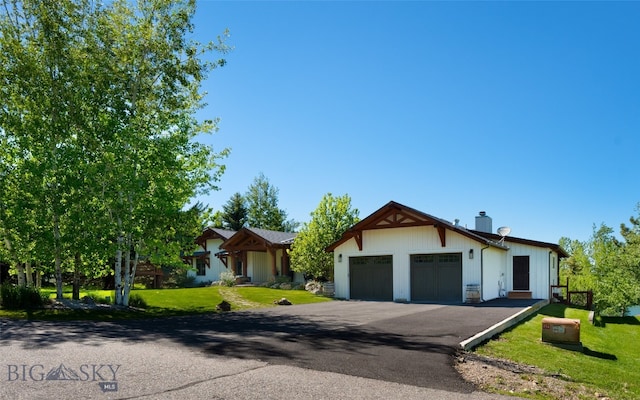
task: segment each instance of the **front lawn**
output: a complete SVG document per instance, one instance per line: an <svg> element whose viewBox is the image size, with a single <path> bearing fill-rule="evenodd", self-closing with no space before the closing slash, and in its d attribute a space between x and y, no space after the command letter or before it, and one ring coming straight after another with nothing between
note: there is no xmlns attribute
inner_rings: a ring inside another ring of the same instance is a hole
<svg viewBox="0 0 640 400"><path fill-rule="evenodd" d="M574 384L588 387L592 393L606 394L610 399L640 399L640 321L639 317L613 318L604 318L595 326L588 321L588 311L571 308L561 305L553 304L545 307L535 316L475 350L479 354L492 357L510 360L539 367L550 374L567 377ZM584 347L584 352L567 350L541 342L542 319L547 316L581 319L580 338ZM516 393L516 395L537 398L550 398L542 392L538 395L527 393Z"/></svg>
<svg viewBox="0 0 640 400"><path fill-rule="evenodd" d="M57 320L104 320L138 318L159 317L217 312L216 307L221 301L225 300L231 304L231 311L259 307L273 307L275 301L285 297L294 304L302 304L326 301L332 300L322 296L315 295L303 290L287 290L258 287L226 287L214 286L212 287L176 289L152 289L132 290L132 295L141 297L147 305L146 310L137 312L110 310L45 310L17 311L0 309L0 317ZM113 291L92 290L79 293L81 298L88 295L97 299L103 299L109 296L112 302L115 296ZM71 293L64 293L64 298L71 298ZM55 293L50 293L49 298L55 298Z"/></svg>

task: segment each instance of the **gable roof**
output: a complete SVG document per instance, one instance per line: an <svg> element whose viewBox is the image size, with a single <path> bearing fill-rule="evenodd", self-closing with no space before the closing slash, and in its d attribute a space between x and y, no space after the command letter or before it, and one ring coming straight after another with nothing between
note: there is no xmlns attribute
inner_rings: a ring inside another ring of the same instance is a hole
<svg viewBox="0 0 640 400"><path fill-rule="evenodd" d="M222 243L220 247L226 250L244 250L263 251L269 248L288 248L297 235L297 233L287 232L282 232L256 228L250 228L244 227Z"/></svg>
<svg viewBox="0 0 640 400"><path fill-rule="evenodd" d="M508 248L497 241L477 234L460 226L455 225L450 222L433 216L412 208L393 201L391 201L347 230L340 239L326 248L326 251L332 251L340 245L353 237L361 250L362 248L362 231L368 230L405 227L424 226L433 226L438 232L442 246L446 247L446 231L453 231L485 245L507 250Z"/></svg>
<svg viewBox="0 0 640 400"><path fill-rule="evenodd" d="M195 242L202 247L206 249L207 247L205 242L209 239L221 239L222 241L226 241L236 233L236 231L222 229L218 228L208 227L204 229L202 234L195 239Z"/></svg>

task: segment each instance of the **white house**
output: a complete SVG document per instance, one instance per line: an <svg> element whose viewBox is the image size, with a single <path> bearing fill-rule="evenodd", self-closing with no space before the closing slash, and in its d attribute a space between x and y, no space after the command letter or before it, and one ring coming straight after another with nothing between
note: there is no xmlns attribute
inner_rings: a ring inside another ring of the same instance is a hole
<svg viewBox="0 0 640 400"><path fill-rule="evenodd" d="M492 219L483 212L476 218L476 229L471 230L392 201L387 204L346 231L339 240L326 249L334 253L335 297L350 299L423 302L459 302L475 300L483 301L501 297L547 299L551 297L550 285L558 285L559 259L568 255L556 244L492 234Z"/></svg>
<svg viewBox="0 0 640 400"><path fill-rule="evenodd" d="M219 280L221 272L232 271L238 281L259 283L269 281L279 276L288 276L295 282L303 282L304 280L301 274L290 272L288 251L296 235L295 233L273 231L269 230L245 227L238 231L232 231L215 228L206 228L196 241L199 246L198 250L191 255L183 257L185 261L195 269L188 272L189 276L195 276L196 282L211 282Z"/></svg>
<svg viewBox="0 0 640 400"><path fill-rule="evenodd" d="M233 231L208 227L195 240L199 247L197 251L191 256L184 256L183 258L193 269L187 272L188 276L195 276L195 282L200 283L204 283L218 281L221 273L228 270L222 259L215 255L221 251L220 245L232 236L237 232Z"/></svg>

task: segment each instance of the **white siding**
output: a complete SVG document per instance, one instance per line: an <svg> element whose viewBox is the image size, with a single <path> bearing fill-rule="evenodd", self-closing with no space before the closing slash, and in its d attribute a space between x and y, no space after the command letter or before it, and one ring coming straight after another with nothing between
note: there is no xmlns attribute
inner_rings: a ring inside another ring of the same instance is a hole
<svg viewBox="0 0 640 400"><path fill-rule="evenodd" d="M195 277L195 281L198 283L218 281L221 273L227 270L223 263L214 254L220 251L219 247L222 242L222 239L209 239L207 242L207 248L210 252L209 259L210 257L210 268L205 266L205 275L201 276L197 276L196 264L196 260L193 260L192 269L188 270L187 275ZM203 247L199 247L196 251L204 251Z"/></svg>
<svg viewBox="0 0 640 400"><path fill-rule="evenodd" d="M251 277L251 282L267 282L272 275L271 272L271 267L270 260L266 252L249 252L247 256L248 262L248 276Z"/></svg>
<svg viewBox="0 0 640 400"><path fill-rule="evenodd" d="M363 232L363 251L359 250L355 240L351 239L336 248L334 252L334 266L336 297L350 299L349 286L349 257L391 255L393 259L393 286L394 300L399 301L410 300L410 255L415 254L462 253L462 262L463 298L466 293L466 284L482 284L481 295L483 300L489 300L503 296L513 289L513 256L529 256L530 270L530 289L533 298L549 299L550 284L557 284L558 254L550 249L507 241L508 250L490 247L452 231L446 230L446 247L441 246L439 235L433 226L380 229ZM469 249L474 249L473 259L469 258Z"/></svg>
<svg viewBox="0 0 640 400"><path fill-rule="evenodd" d="M529 283L530 289L533 298L548 299L550 294L550 286L557 275L557 265L550 269L550 263L553 256L557 261L557 254L549 249L516 243L506 242L510 249L507 258L506 281L507 291L513 290L513 256L529 256L530 279ZM550 274L554 277L550 279Z"/></svg>
<svg viewBox="0 0 640 400"><path fill-rule="evenodd" d="M506 251L493 247L488 247L482 251L483 267L482 295L482 300L488 300L500 297L500 288L505 290L502 295L506 295L505 283L506 271Z"/></svg>
<svg viewBox="0 0 640 400"><path fill-rule="evenodd" d="M442 247L437 230L431 226L423 226L421 227L396 228L372 230L363 232L363 250L360 252L354 239L349 240L336 248L334 252L334 270L336 290L336 298L350 298L349 287L349 257L366 256L393 255L393 283L394 301L411 301L410 294L410 254L461 253L463 270L462 279L462 291L464 296L466 284L480 284L480 244L464 236L448 230L446 232L446 247ZM472 247L474 251L474 258L469 260L469 251ZM340 263L340 253L343 257Z"/></svg>

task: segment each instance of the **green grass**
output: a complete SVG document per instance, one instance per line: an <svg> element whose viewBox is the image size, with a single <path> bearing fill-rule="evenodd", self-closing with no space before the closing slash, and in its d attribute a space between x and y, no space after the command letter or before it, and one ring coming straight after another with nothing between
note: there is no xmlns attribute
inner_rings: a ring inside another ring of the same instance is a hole
<svg viewBox="0 0 640 400"><path fill-rule="evenodd" d="M259 287L234 287L230 288L213 286L215 287L176 289L152 289L134 290L130 293L140 296L146 303L147 307L144 311L134 312L129 311L75 310L45 310L17 311L0 309L0 317L19 319L58 320L107 320L147 318L197 314L217 312L216 307L223 299L232 304L232 310L236 310L259 307L275 307L274 301L285 297L294 304L300 304L313 303L332 300L325 297L315 295L303 290L284 290ZM104 290L80 291L80 298L89 295L100 299L109 296L113 303L114 291ZM55 298L55 290L45 289L42 293L48 293L50 298ZM66 298L71 298L71 292L62 294Z"/></svg>
<svg viewBox="0 0 640 400"><path fill-rule="evenodd" d="M539 367L550 373L556 373L568 376L576 384L583 384L596 392L605 393L612 399L640 399L640 319L636 317L616 318L602 318L596 327L588 321L588 311L570 308L555 304L544 307L533 317L501 335L498 340L492 340L475 350L479 354L511 360ZM581 352L567 350L541 342L542 319L546 316L581 319L581 340L585 350Z"/></svg>
<svg viewBox="0 0 640 400"><path fill-rule="evenodd" d="M314 295L304 290L285 290L260 287L238 287L233 289L235 289L239 295L250 302L259 303L264 305L273 306L274 300L278 300L284 297L289 300L292 304L304 304L331 301L331 299L323 296Z"/></svg>

